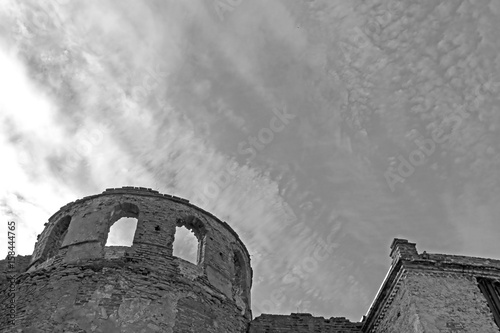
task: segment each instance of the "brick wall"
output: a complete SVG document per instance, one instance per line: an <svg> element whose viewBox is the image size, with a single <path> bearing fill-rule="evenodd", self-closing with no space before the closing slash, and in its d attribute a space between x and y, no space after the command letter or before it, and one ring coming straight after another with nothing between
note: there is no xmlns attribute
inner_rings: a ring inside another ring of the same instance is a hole
<svg viewBox="0 0 500 333"><path fill-rule="evenodd" d="M310 314L297 314L292 313L291 315L277 315L263 314L253 320L250 324L249 333L300 333L313 332L336 333L340 333L361 332L361 323L353 323L343 317L339 317L326 319L322 317L314 317Z"/></svg>

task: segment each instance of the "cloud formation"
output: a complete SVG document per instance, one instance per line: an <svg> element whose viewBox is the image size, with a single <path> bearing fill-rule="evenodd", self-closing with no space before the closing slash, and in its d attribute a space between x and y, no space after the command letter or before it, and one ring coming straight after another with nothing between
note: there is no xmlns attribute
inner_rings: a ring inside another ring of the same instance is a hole
<svg viewBox="0 0 500 333"><path fill-rule="evenodd" d="M21 4L8 0L0 3L0 145L2 152L0 207L3 220L17 220L19 225L19 253L29 254L47 218L61 206L80 197L123 185L143 186L184 197L230 223L250 249L255 275L253 294L254 316L262 311L278 313L302 311L324 316L346 316L356 321L366 311L388 268L388 247L393 237L408 238L424 249L487 256L498 254L497 200L499 196L498 93L500 87L497 29L499 11L495 3L417 3L413 4L331 1L143 1L28 1ZM417 149L415 137L429 138L460 105L473 115L413 173L391 191L383 174L389 168L398 168L397 155L407 156ZM277 112L293 115L282 126L277 122Z"/></svg>

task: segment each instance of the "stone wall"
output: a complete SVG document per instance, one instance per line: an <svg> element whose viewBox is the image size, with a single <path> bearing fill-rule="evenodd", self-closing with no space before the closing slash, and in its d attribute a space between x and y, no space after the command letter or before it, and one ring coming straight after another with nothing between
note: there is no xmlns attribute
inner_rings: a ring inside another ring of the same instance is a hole
<svg viewBox="0 0 500 333"><path fill-rule="evenodd" d="M393 265L368 315L368 320L364 323L363 330L368 333L397 333L401 332L430 333L472 332L493 333L500 332L486 299L478 285L478 278L484 278L492 280L500 280L500 260L452 255L439 254L417 253L415 245L404 240L394 240L392 247Z"/></svg>
<svg viewBox="0 0 500 333"><path fill-rule="evenodd" d="M15 281L10 279L26 271L27 268L31 260L31 256L24 256L18 255L12 260L8 260L8 256L5 260L0 260L0 329L3 327L7 327L10 318L9 314L11 313L11 303L15 303L16 292L15 287Z"/></svg>
<svg viewBox="0 0 500 333"><path fill-rule="evenodd" d="M139 261L121 258L113 260L89 260L80 265L63 264L21 275L18 279L17 296L17 324L26 332L157 332L245 332L248 320L243 316L232 300L215 291L207 279L201 276L195 281L189 281L192 277L180 275L175 262L161 267L152 267Z"/></svg>
<svg viewBox="0 0 500 333"><path fill-rule="evenodd" d="M14 269L9 269L8 264L9 262L7 258L3 260L0 260L0 279L5 277L8 271L17 273L18 274L24 272L28 267L31 261L31 255L19 255L15 257L13 265L14 265Z"/></svg>
<svg viewBox="0 0 500 333"><path fill-rule="evenodd" d="M50 218L36 245L27 270L18 274L16 280L16 327L10 330L20 329L24 332L233 332L245 333L251 317L250 292L252 277L249 254L241 240L228 225L184 199L160 194L149 189L128 187L108 190L101 194L80 199L63 207ZM177 226L184 226L194 232L200 242L199 261L195 264L173 256L172 247ZM134 217L138 220L132 247L105 247L110 226L121 217ZM8 332L6 326L2 326L0 332ZM6 298L3 292L0 299Z"/></svg>
<svg viewBox="0 0 500 333"><path fill-rule="evenodd" d="M367 332L388 333L411 332L419 333L428 332L444 333L459 332L467 332L498 333L499 329L495 324L490 310L484 297L478 287L475 277L459 274L441 272L441 273L409 271L402 279L399 286L392 296L392 301L383 313L383 318L374 330Z"/></svg>
<svg viewBox="0 0 500 333"><path fill-rule="evenodd" d="M300 333L313 332L336 333L340 333L361 332L361 323L353 323L343 317L339 317L326 319L322 317L314 317L310 314L304 313L293 313L290 315L277 315L263 314L252 321L250 325L249 333Z"/></svg>
<svg viewBox="0 0 500 333"><path fill-rule="evenodd" d="M395 332L399 333L404 332L419 332L421 325L416 311L415 306L412 302L411 292L406 284L406 280L402 280L393 291L391 304L387 309L382 312L380 321L377 327L371 330L366 330L366 332L379 332L390 333Z"/></svg>

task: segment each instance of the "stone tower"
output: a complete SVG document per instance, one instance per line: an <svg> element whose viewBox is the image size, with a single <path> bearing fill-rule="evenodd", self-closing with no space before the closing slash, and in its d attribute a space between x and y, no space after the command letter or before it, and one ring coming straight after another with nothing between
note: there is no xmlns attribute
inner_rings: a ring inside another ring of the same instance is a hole
<svg viewBox="0 0 500 333"><path fill-rule="evenodd" d="M133 333L172 332L245 332L251 319L250 289L253 280L249 254L243 243L229 225L184 199L160 193L146 188L124 187L116 189L108 189L101 194L85 197L64 206L50 218L39 238L30 261L26 261L16 280L17 304L16 327L8 329L13 332L129 332ZM184 226L192 231L198 240L198 259L197 265L173 256L173 243L177 226ZM105 247L111 225L123 216L137 218L137 226L132 247Z"/></svg>

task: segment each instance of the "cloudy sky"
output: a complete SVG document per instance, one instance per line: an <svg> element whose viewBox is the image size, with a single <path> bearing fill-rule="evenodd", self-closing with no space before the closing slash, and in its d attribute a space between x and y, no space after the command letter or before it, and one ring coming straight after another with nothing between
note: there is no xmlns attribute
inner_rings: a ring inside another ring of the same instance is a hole
<svg viewBox="0 0 500 333"><path fill-rule="evenodd" d="M500 258L500 128L499 97L500 85L500 1L490 1L268 0L139 1L125 0L88 1L52 0L23 1L3 0L0 4L0 215L3 222L0 244L6 244L7 220L18 222L17 246L19 254L31 254L36 239L48 217L69 201L113 187L128 185L141 186L184 197L228 222L237 231L251 252L254 271L253 314L307 312L324 317L344 316L357 321L367 311L389 267L389 245L394 237L408 238L422 251ZM1 245L0 257L6 257L6 245Z"/></svg>

